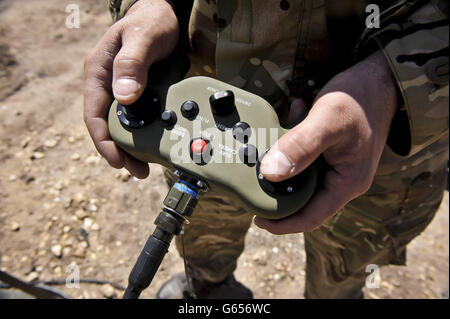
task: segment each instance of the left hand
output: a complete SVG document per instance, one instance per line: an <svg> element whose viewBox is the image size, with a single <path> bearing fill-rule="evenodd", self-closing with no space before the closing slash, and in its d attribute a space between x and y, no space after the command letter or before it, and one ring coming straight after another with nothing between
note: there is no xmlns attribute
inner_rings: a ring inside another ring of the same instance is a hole
<svg viewBox="0 0 450 319"><path fill-rule="evenodd" d="M307 205L298 212L281 220L270 220L256 216L253 222L258 226L275 234L299 233L313 231L342 208L350 201L366 192L372 183L380 158L386 142L392 120L397 108L397 93L395 80L382 52L378 51L363 61L336 76L325 85L318 95L307 117L299 124L279 139L262 161L261 170L266 179L275 182L287 179L299 173L311 164L319 155L323 155L330 168L325 174L323 183L313 196Z"/></svg>

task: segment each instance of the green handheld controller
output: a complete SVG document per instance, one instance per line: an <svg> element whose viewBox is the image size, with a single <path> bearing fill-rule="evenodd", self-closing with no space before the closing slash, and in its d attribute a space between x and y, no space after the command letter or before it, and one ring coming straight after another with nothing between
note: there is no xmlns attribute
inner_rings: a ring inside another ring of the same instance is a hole
<svg viewBox="0 0 450 319"><path fill-rule="evenodd" d="M123 106L115 100L111 106L108 120L111 137L119 147L141 161L160 164L169 169L182 171L197 177L207 183L208 191L224 194L238 201L252 213L270 219L281 219L294 213L304 206L312 196L316 186L318 177L318 168L316 162L296 176L279 183L268 182L259 171L260 163L265 154L278 139L289 130L282 128L276 113L268 102L256 95L212 78L197 76L182 80L188 68L180 56L175 63L172 57L153 66L149 72L148 86L142 97L132 106Z"/></svg>

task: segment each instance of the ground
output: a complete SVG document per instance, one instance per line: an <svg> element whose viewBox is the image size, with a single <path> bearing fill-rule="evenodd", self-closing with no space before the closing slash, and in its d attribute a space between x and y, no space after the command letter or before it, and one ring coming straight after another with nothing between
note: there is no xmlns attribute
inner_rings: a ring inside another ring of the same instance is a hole
<svg viewBox="0 0 450 319"><path fill-rule="evenodd" d="M111 280L125 286L130 271L147 237L154 230L153 222L160 209L167 189L159 166L151 165L151 178L141 181L129 176L126 171L113 169L97 154L82 120L83 86L83 59L95 45L110 24L105 1L75 0L34 0L22 1L0 0L0 240L0 268L24 280L64 280L70 273L69 265L74 263L79 267L81 279ZM381 282L379 289L366 289L366 298L448 298L449 280L448 215L448 193L446 193L442 206L429 228L408 247L408 267L387 267L381 269ZM305 256L302 235L275 236L252 225L246 240L246 248L238 263L236 277L253 290L255 298L303 298ZM153 298L158 287L172 275L184 269L173 244L150 288L143 293L143 298ZM122 292L109 286L82 283L79 288L56 287L73 298L103 298L120 297ZM81 26L78 30L66 28L66 5L74 3L80 7Z"/></svg>

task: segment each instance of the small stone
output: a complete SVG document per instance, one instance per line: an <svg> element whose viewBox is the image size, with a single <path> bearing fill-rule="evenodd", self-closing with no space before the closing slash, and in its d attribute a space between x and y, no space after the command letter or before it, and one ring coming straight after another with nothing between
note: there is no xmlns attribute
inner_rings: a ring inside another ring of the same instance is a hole
<svg viewBox="0 0 450 319"><path fill-rule="evenodd" d="M62 272L62 268L59 266L58 266L54 268L53 271L55 274L55 275L59 276Z"/></svg>
<svg viewBox="0 0 450 319"><path fill-rule="evenodd" d="M88 210L92 212L97 212L98 210L98 206L94 204L90 204L88 207Z"/></svg>
<svg viewBox="0 0 450 319"><path fill-rule="evenodd" d="M68 225L67 225L63 227L63 233L69 233L71 229L72 228Z"/></svg>
<svg viewBox="0 0 450 319"><path fill-rule="evenodd" d="M61 191L64 187L64 183L60 181L57 181L59 182L55 183L53 187L54 187L54 189Z"/></svg>
<svg viewBox="0 0 450 319"><path fill-rule="evenodd" d="M10 182L15 181L17 178L17 176L15 175L10 175L8 179Z"/></svg>
<svg viewBox="0 0 450 319"><path fill-rule="evenodd" d="M115 174L115 177L123 182L125 182L129 181L132 176L129 172L123 169L122 170Z"/></svg>
<svg viewBox="0 0 450 319"><path fill-rule="evenodd" d="M20 230L20 224L17 222L12 222L10 227L11 231L12 231L16 232Z"/></svg>
<svg viewBox="0 0 450 319"><path fill-rule="evenodd" d="M67 246L63 248L62 254L67 256L70 255L72 248L68 246Z"/></svg>
<svg viewBox="0 0 450 319"><path fill-rule="evenodd" d="M100 229L99 225L97 223L93 223L95 224L92 224L91 229L92 230L96 231Z"/></svg>
<svg viewBox="0 0 450 319"><path fill-rule="evenodd" d="M53 254L54 255L59 258L62 256L62 246L58 244L59 245L55 245L51 247L51 251Z"/></svg>
<svg viewBox="0 0 450 319"><path fill-rule="evenodd" d="M80 209L75 212L75 217L76 215L77 219L82 220L87 217L89 216L87 212L81 209Z"/></svg>
<svg viewBox="0 0 450 319"><path fill-rule="evenodd" d="M80 160L80 155L78 153L74 153L73 155L72 153L71 159L72 161L76 161Z"/></svg>
<svg viewBox="0 0 450 319"><path fill-rule="evenodd" d="M91 227L93 223L93 219L92 219L88 217L86 218L84 218L83 222L83 226L87 228L90 228Z"/></svg>
<svg viewBox="0 0 450 319"><path fill-rule="evenodd" d="M45 157L45 154L42 152L33 152L30 158L32 159L30 160L41 159Z"/></svg>
<svg viewBox="0 0 450 319"><path fill-rule="evenodd" d="M65 199L63 203L63 207L66 209L70 208L72 206L73 200L74 199L68 198L70 199Z"/></svg>
<svg viewBox="0 0 450 319"><path fill-rule="evenodd" d="M98 164L101 160L101 158L97 156L90 156L86 158L85 163L85 164L92 165Z"/></svg>
<svg viewBox="0 0 450 319"><path fill-rule="evenodd" d="M279 250L277 247L273 247L272 250L272 251L274 254L278 254Z"/></svg>
<svg viewBox="0 0 450 319"><path fill-rule="evenodd" d="M110 284L106 284L101 287L101 291L104 297L111 299L115 297L116 295L114 288Z"/></svg>
<svg viewBox="0 0 450 319"><path fill-rule="evenodd" d="M39 274L37 272L33 271L34 272L29 273L26 278L25 280L28 282L31 282L37 280L39 278Z"/></svg>
<svg viewBox="0 0 450 319"><path fill-rule="evenodd" d="M68 143L72 144L75 143L76 139L72 136L71 136L69 137L68 138Z"/></svg>
<svg viewBox="0 0 450 319"><path fill-rule="evenodd" d="M44 143L44 146L48 148L52 148L56 146L58 143L58 141L54 139L48 139L50 140L46 140Z"/></svg>
<svg viewBox="0 0 450 319"><path fill-rule="evenodd" d="M21 142L21 146L22 148L26 148L28 146L31 139L32 138L28 137L26 138Z"/></svg>
<svg viewBox="0 0 450 319"><path fill-rule="evenodd" d="M80 243L79 243L76 248L75 250L72 254L72 256L80 258L85 258L86 254L86 247Z"/></svg>
<svg viewBox="0 0 450 319"><path fill-rule="evenodd" d="M87 200L86 196L82 193L77 193L75 196L74 201L76 205L79 205L87 201Z"/></svg>

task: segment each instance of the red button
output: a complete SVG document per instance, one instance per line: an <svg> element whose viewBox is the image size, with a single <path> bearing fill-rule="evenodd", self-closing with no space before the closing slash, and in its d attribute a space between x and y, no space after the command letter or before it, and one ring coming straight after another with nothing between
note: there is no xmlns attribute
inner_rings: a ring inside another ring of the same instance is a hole
<svg viewBox="0 0 450 319"><path fill-rule="evenodd" d="M201 139L197 139L191 142L191 149L192 153L196 154L200 154L204 152L205 151L207 146L207 142L205 140Z"/></svg>

